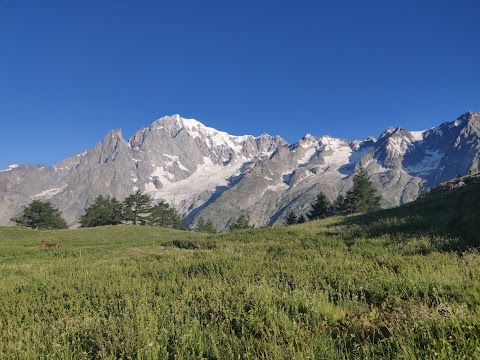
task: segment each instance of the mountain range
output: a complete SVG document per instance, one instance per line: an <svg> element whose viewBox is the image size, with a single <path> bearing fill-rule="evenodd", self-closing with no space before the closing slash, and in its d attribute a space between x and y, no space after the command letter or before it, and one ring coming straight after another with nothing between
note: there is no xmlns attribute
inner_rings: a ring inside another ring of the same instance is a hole
<svg viewBox="0 0 480 360"><path fill-rule="evenodd" d="M412 201L421 193L457 176L480 171L480 113L467 112L457 119L423 131L410 131L399 127L386 129L377 139L370 137L362 141L339 139L327 135L318 137L308 134L294 144L288 144L282 137L265 134L255 137L250 135L235 136L204 126L201 122L176 115L163 117L137 132L128 140L123 139L121 130L113 130L97 145L51 166L29 165L11 165L0 172L0 224L12 224L10 219L22 211L23 207L34 199L48 200L60 210L71 227L78 226L78 219L98 195L110 195L122 200L137 189L149 194L156 201L163 200L175 207L192 227L202 217L211 219L219 230L225 229L242 214L248 215L253 226L280 225L289 211L304 214L309 211L312 200L322 190L331 199L351 188L353 176L360 167L365 169L383 198L382 206L389 207Z"/></svg>

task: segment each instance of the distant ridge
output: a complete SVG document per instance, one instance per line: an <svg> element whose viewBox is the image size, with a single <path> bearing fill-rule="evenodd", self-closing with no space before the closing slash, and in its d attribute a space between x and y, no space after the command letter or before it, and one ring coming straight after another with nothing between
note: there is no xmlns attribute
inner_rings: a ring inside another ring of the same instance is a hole
<svg viewBox="0 0 480 360"><path fill-rule="evenodd" d="M255 226L280 224L288 212L307 213L312 198L322 190L332 199L351 188L352 176L359 167L365 168L384 198L383 207L389 207L411 201L424 191L461 175L478 172L480 167L480 117L478 113L468 112L455 120L424 131L410 131L399 127L386 129L378 139L370 137L363 141L339 139L329 136L316 137L308 134L294 144L289 144L280 137L263 134L257 137L249 135L235 136L207 127L193 119L185 119L178 115L163 117L136 132L128 141L123 138L120 130L111 130L103 140L93 147L68 158L52 166L12 165L0 171L0 224L10 224L10 219L33 199L47 199L62 211L70 226L75 227L82 212L99 194L115 196L121 200L137 189L144 191L157 200L165 200L177 208L190 224L195 224L199 217L211 218L218 229L224 229L242 213L248 215Z"/></svg>
<svg viewBox="0 0 480 360"><path fill-rule="evenodd" d="M480 184L480 173L476 173L478 174L467 175L456 178L442 183L427 193L427 195L433 195L445 193L474 184Z"/></svg>

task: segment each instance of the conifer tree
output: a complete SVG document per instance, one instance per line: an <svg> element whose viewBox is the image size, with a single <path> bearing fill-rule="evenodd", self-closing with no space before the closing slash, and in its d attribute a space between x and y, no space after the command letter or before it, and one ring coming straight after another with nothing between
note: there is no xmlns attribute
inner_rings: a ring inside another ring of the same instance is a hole
<svg viewBox="0 0 480 360"><path fill-rule="evenodd" d="M231 231L237 230L250 228L252 227L249 223L249 219L246 215L242 214L241 214L234 224L231 225L230 228Z"/></svg>
<svg viewBox="0 0 480 360"><path fill-rule="evenodd" d="M217 231L213 222L210 218L207 220L205 224L205 231L203 232L210 233L216 233Z"/></svg>
<svg viewBox="0 0 480 360"><path fill-rule="evenodd" d="M346 211L345 196L341 194L339 194L334 202L332 203L330 213L331 211L332 215L337 214L341 214L345 212Z"/></svg>
<svg viewBox="0 0 480 360"><path fill-rule="evenodd" d="M345 207L347 211L352 213L359 212L367 212L376 210L380 208L380 202L382 197L378 195L366 171L362 167L354 177L352 189L348 191L345 200Z"/></svg>
<svg viewBox="0 0 480 360"><path fill-rule="evenodd" d="M297 224L298 220L297 217L293 211L290 211L287 216L285 220L285 224L288 225L290 225Z"/></svg>
<svg viewBox="0 0 480 360"><path fill-rule="evenodd" d="M200 217L195 228L195 231L199 232L210 233L216 233L216 229L214 224L212 220L211 219L207 219L206 221L201 217Z"/></svg>
<svg viewBox="0 0 480 360"><path fill-rule="evenodd" d="M297 219L297 224L301 224L306 222L306 219L304 215L300 215Z"/></svg>
<svg viewBox="0 0 480 360"><path fill-rule="evenodd" d="M320 192L317 196L315 202L311 205L312 207L311 211L307 214L307 216L310 220L314 220L326 217L329 214L330 202L327 196L322 192Z"/></svg>
<svg viewBox="0 0 480 360"><path fill-rule="evenodd" d="M131 223L135 225L139 223L144 226L147 222L152 209L152 204L151 206L152 199L149 195L143 194L140 190L136 190L136 191L125 199L123 203L124 209L123 216L123 220Z"/></svg>
<svg viewBox="0 0 480 360"><path fill-rule="evenodd" d="M195 231L199 232L203 232L203 230L205 227L205 219L204 221L203 217L200 217L198 221L194 230Z"/></svg>
<svg viewBox="0 0 480 360"><path fill-rule="evenodd" d="M167 227L175 228L179 229L182 228L182 220L180 216L176 210L167 203L161 200L159 203L152 207L151 206L150 213L146 220L149 225Z"/></svg>
<svg viewBox="0 0 480 360"><path fill-rule="evenodd" d="M80 217L80 221L81 227L92 227L108 225L116 225L121 223L123 214L123 208L122 204L114 197L110 198L110 196L105 197L100 194L89 207L85 210L85 214Z"/></svg>
<svg viewBox="0 0 480 360"><path fill-rule="evenodd" d="M35 229L63 229L67 228L67 224L65 220L62 216L59 210L53 207L50 202L44 202L40 200L34 200L24 208L22 215L11 219L13 221L18 225L28 227Z"/></svg>

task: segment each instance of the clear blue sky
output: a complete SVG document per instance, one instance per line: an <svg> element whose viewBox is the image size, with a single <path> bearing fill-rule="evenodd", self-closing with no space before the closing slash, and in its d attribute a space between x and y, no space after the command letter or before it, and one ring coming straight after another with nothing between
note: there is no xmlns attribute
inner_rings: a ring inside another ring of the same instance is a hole
<svg viewBox="0 0 480 360"><path fill-rule="evenodd" d="M350 1L256 1L66 0L0 0L0 169L12 163L52 164L94 145L113 128L122 128L125 138L162 116L178 113L235 135L270 133L294 142L307 133L362 140L369 135L377 136L388 126L400 126L413 130L421 130L455 118L468 110L480 111L480 0Z"/></svg>

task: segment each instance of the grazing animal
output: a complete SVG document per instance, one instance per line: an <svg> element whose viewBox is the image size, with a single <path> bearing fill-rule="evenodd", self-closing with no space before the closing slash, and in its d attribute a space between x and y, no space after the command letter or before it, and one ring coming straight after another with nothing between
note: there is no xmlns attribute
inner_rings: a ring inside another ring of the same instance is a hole
<svg viewBox="0 0 480 360"><path fill-rule="evenodd" d="M41 241L41 247L43 247L45 249L56 248L58 249L60 247L59 244L47 243L43 241Z"/></svg>

